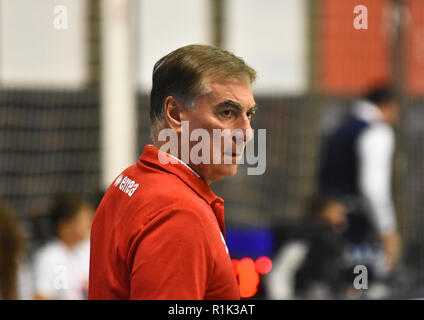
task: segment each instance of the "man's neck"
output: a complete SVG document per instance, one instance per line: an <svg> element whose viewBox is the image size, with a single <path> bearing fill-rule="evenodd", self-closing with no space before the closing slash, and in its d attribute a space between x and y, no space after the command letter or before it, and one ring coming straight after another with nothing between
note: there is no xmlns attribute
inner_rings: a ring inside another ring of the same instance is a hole
<svg viewBox="0 0 424 320"><path fill-rule="evenodd" d="M166 153L172 157L192 171L198 178L202 178L201 177L194 169L190 167L190 165L186 163L181 160L178 154L174 154L167 152L161 150L161 147L167 142L160 142L156 140L153 144L152 146L156 149Z"/></svg>

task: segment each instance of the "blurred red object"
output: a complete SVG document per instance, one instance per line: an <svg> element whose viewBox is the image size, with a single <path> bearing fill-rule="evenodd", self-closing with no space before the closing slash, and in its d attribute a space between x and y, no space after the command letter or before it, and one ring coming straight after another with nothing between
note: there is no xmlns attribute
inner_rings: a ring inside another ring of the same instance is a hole
<svg viewBox="0 0 424 320"><path fill-rule="evenodd" d="M255 261L248 257L243 258L239 260L235 259L232 259L233 266L236 274L238 278L240 290L240 298L249 298L254 296L257 292L260 281L259 274L266 274L271 270L272 266L272 262L270 258L264 256L259 258Z"/></svg>
<svg viewBox="0 0 424 320"><path fill-rule="evenodd" d="M408 94L415 96L424 96L424 14L424 1L420 0L406 0L404 3L405 6L402 12L406 15L403 16L404 26L403 31L404 43L403 62L405 90Z"/></svg>
<svg viewBox="0 0 424 320"><path fill-rule="evenodd" d="M359 2L355 0L321 0L319 7L318 61L319 73L318 77L320 88L327 95L362 95L373 83L384 81L390 82L392 78L392 51L393 29L391 0L363 0ZM368 29L356 29L353 22L358 15L353 12L357 5L366 6L368 18Z"/></svg>

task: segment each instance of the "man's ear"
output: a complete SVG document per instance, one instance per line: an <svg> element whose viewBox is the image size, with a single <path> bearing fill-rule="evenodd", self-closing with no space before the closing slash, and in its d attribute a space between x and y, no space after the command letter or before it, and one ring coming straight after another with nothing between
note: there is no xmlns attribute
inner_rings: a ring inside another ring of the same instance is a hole
<svg viewBox="0 0 424 320"><path fill-rule="evenodd" d="M172 96L168 96L165 100L164 105L164 113L166 122L169 128L170 128L179 133L181 132L181 121L180 114L182 110L182 107L180 103Z"/></svg>

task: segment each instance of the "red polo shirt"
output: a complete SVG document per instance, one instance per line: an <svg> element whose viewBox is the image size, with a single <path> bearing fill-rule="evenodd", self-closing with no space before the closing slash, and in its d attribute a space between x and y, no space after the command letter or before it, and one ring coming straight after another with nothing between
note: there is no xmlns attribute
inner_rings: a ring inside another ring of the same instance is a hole
<svg viewBox="0 0 424 320"><path fill-rule="evenodd" d="M127 169L111 184L97 210L92 226L89 286L89 299L239 299L239 289L230 258L225 244L224 215L223 200L215 195L208 185L196 173L183 163L162 165L158 159L159 151L151 146L146 146L138 162Z"/></svg>

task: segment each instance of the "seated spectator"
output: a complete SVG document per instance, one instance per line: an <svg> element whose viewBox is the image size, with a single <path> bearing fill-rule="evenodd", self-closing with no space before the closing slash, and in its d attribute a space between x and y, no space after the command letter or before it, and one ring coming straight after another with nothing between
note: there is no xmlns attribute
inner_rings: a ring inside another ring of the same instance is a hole
<svg viewBox="0 0 424 320"><path fill-rule="evenodd" d="M35 299L77 300L87 299L88 291L89 255L89 236L92 220L94 213L94 208L83 200L81 196L73 194L67 194L56 197L51 216L52 222L55 233L55 239L46 244L35 253L34 262L35 286Z"/></svg>
<svg viewBox="0 0 424 320"><path fill-rule="evenodd" d="M346 228L346 218L344 206L335 200L321 196L316 196L311 199L306 212L306 219L285 227L281 232L285 233L283 244L273 259L273 267L267 278L268 298L273 299L330 299L337 298L345 292L344 284L350 280L346 271L344 261L344 243L343 232Z"/></svg>
<svg viewBox="0 0 424 320"><path fill-rule="evenodd" d="M296 296L301 298L314 299L319 298L328 299L339 298L344 290L343 286L348 279L343 258L343 254L345 249L345 244L343 234L347 226L347 222L344 205L330 198L320 196L312 198L307 217L307 222L310 232L307 238L308 250L303 263L297 272L295 278L295 288Z"/></svg>

